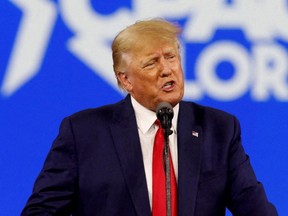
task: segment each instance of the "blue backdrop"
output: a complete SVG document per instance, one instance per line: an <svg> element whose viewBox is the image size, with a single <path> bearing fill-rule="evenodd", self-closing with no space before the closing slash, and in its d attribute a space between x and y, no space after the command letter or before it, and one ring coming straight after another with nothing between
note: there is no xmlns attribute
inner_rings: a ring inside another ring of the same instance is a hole
<svg viewBox="0 0 288 216"><path fill-rule="evenodd" d="M66 116L83 109L115 102L124 96L117 88L112 68L110 45L115 35L122 29L140 19L152 17L162 17L180 24L183 28L183 33L181 38L183 62L185 73L185 99L225 110L237 116L242 124L243 144L250 157L258 178L264 184L268 197L276 206L281 216L287 215L288 173L287 174L288 154L287 137L288 103L288 23L287 0L258 1L254 0L229 1L187 0L120 0L93 1L83 0L1 0L0 5L0 129L0 190L2 194L0 200L0 215L19 215L32 189L33 183L42 166L44 160L53 140L57 134L60 121Z"/></svg>

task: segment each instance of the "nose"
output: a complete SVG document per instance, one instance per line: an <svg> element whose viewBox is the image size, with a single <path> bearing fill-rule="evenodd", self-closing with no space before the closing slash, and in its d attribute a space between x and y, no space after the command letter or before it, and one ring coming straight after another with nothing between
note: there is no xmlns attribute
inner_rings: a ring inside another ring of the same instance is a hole
<svg viewBox="0 0 288 216"><path fill-rule="evenodd" d="M160 75L161 77L165 77L171 75L172 71L170 66L168 60L164 58L162 58L160 64L161 66L160 71Z"/></svg>

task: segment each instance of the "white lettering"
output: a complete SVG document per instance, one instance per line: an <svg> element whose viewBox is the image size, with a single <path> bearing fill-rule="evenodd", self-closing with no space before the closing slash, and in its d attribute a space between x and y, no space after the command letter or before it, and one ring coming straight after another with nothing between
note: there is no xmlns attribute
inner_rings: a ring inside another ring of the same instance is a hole
<svg viewBox="0 0 288 216"><path fill-rule="evenodd" d="M255 67L253 71L255 74L254 85L252 85L252 96L257 100L263 101L269 99L269 96L274 95L275 98L279 100L286 101L288 100L288 61L287 63L288 56L284 49L279 46L275 44L265 44L263 45L256 46L253 50L255 61Z"/></svg>
<svg viewBox="0 0 288 216"><path fill-rule="evenodd" d="M250 78L249 62L249 58L247 52L239 45L235 43L227 42L218 42L206 48L200 56L197 63L196 70L196 77L198 77L200 83L208 94L210 96L216 99L223 100L232 100L238 98L245 93L249 84ZM234 76L228 80L219 79L216 74L216 69L217 65L223 61L227 61L232 63L235 68L234 72Z"/></svg>
<svg viewBox="0 0 288 216"><path fill-rule="evenodd" d="M191 10L195 4L196 3L190 0L134 0L133 3L133 9L135 12L136 17L137 15L137 19L141 19L149 17L164 17L168 18L173 19L173 18L178 19L186 17L191 13ZM198 1L200 0L195 0Z"/></svg>
<svg viewBox="0 0 288 216"><path fill-rule="evenodd" d="M286 9L287 5L286 1L280 0L236 0L232 3L228 5L222 0L208 1L210 0L203 0L200 2L195 0L195 6L191 8L193 14L186 24L184 32L185 39L189 41L207 41L211 39L215 31L220 28L234 28L243 29L248 39L255 41L258 40L271 40L277 37L279 38L288 39L288 17Z"/></svg>
<svg viewBox="0 0 288 216"><path fill-rule="evenodd" d="M34 76L36 75L41 65L55 21L56 15L57 15L55 5L49 1L43 0L42 1L36 0L29 0L25 1L17 0L11 0L11 2L21 9L23 13L23 17L19 28L17 37L12 51L12 55L9 63L7 69L1 89L2 94L8 96L12 94Z"/></svg>

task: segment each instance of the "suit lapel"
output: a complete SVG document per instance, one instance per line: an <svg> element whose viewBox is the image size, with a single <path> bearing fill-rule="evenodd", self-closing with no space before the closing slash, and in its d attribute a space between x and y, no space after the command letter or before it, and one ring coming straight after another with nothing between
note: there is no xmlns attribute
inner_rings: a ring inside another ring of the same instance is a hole
<svg viewBox="0 0 288 216"><path fill-rule="evenodd" d="M195 209L197 191L200 172L201 155L202 129L201 127L195 124L195 120L194 118L195 114L193 109L191 105L181 101L180 106L178 121L178 210L179 216L190 215L194 215Z"/></svg>
<svg viewBox="0 0 288 216"><path fill-rule="evenodd" d="M127 96L123 103L119 104L118 108L115 112L114 118L114 122L111 126L111 130L114 141L115 147L118 154L119 159L125 180L127 184L128 189L132 198L138 216L144 216L151 215L147 186L140 142L137 127L134 111L131 104L130 98L131 97Z"/></svg>

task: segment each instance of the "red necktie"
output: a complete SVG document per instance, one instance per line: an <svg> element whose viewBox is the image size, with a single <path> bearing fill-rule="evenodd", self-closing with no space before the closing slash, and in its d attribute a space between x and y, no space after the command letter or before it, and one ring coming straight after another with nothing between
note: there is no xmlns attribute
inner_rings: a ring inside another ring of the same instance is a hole
<svg viewBox="0 0 288 216"><path fill-rule="evenodd" d="M152 216L166 216L166 184L164 166L164 144L165 140L163 130L159 121L160 120L156 120L156 123L159 127L155 137L153 150L152 173ZM171 210L172 216L177 216L177 188L175 175L173 165L171 158L171 153L170 155L170 165L171 187Z"/></svg>

